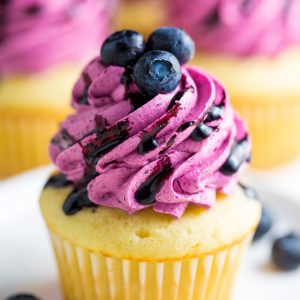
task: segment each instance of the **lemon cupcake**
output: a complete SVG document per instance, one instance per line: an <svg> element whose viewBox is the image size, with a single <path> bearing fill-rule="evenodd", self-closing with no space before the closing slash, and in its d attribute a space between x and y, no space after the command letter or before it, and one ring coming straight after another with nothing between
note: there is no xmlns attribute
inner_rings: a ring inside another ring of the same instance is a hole
<svg viewBox="0 0 300 300"><path fill-rule="evenodd" d="M107 34L109 28L112 10L112 3L106 0L100 1L93 0L79 1L31 1L5 1L0 4L0 18L1 23L0 36L0 171L0 177L8 176L20 171L48 162L47 151L47 144L49 139L55 131L57 124L71 111L68 104L73 83L79 75L83 62L89 57L96 54L103 39ZM86 37L83 45L82 36ZM94 26L96 21L99 26Z"/></svg>
<svg viewBox="0 0 300 300"><path fill-rule="evenodd" d="M151 34L147 44L138 32L127 30L115 33L102 44L101 57L94 58L83 71L74 88L72 102L77 112L65 120L50 143L50 156L60 172L52 176L45 186L40 199L41 210L49 229L57 261L64 298L75 300L111 299L150 300L200 299L229 300L237 270L244 251L252 236L260 217L260 203L246 197L243 191L236 183L239 174L247 165L250 154L250 144L248 134L242 121L235 113L230 105L228 95L220 83L200 69L184 66L193 54L194 44L188 35L180 29L164 27ZM87 90L87 100L82 102L82 98Z"/></svg>
<svg viewBox="0 0 300 300"><path fill-rule="evenodd" d="M270 0L258 1L225 1L217 0L213 1L195 0L183 1L170 1L168 6L171 23L184 28L196 39L199 49L203 50L196 56L195 63L212 72L225 84L231 95L233 105L248 122L253 141L253 166L259 168L268 168L285 163L297 157L300 153L300 140L296 139L300 109L300 34L298 29L298 22L300 15L300 1L290 1L282 0L274 2Z"/></svg>
<svg viewBox="0 0 300 300"><path fill-rule="evenodd" d="M155 0L121 0L118 14L117 19L117 24L119 28L135 28L147 36L156 28L165 24L166 16L165 1Z"/></svg>

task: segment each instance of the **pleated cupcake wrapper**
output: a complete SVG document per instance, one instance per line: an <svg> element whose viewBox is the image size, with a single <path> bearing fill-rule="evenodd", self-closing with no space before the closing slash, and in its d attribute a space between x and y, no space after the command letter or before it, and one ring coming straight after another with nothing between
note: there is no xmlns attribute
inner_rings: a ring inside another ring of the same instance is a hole
<svg viewBox="0 0 300 300"><path fill-rule="evenodd" d="M56 235L51 234L61 280L61 285L65 300L128 300L226 300L230 299L235 276L243 253L252 236L248 236L238 243L215 253L196 258L177 261L159 262L142 262L111 257L106 257L74 245Z"/></svg>
<svg viewBox="0 0 300 300"><path fill-rule="evenodd" d="M246 120L248 124L252 139L253 149L253 157L252 166L259 168L267 168L279 165L295 159L300 153L299 123L300 119L300 94L298 99L291 99L287 96L280 99L248 99L242 96L240 101L238 101L239 97L232 97L232 104L237 110Z"/></svg>
<svg viewBox="0 0 300 300"><path fill-rule="evenodd" d="M12 175L18 172L43 164L49 163L48 146L51 138L58 128L58 124L62 117L49 116L41 116L27 115L21 116L3 112L2 114L0 111L0 178Z"/></svg>

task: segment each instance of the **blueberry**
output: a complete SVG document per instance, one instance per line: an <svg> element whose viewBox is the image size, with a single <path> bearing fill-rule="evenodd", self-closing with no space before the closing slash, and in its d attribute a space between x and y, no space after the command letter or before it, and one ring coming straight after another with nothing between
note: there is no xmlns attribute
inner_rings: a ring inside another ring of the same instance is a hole
<svg viewBox="0 0 300 300"><path fill-rule="evenodd" d="M113 65L125 67L132 66L145 51L145 43L144 39L142 35L135 31L129 30L122 30L114 33L105 40L102 46L101 51L101 56L102 62L106 65Z"/></svg>
<svg viewBox="0 0 300 300"><path fill-rule="evenodd" d="M272 250L272 257L274 262L280 269L287 270L293 270L300 266L300 236L295 234L288 234L276 240L273 245Z"/></svg>
<svg viewBox="0 0 300 300"><path fill-rule="evenodd" d="M266 208L263 208L261 218L258 226L255 233L253 240L256 241L262 238L271 228L273 224L273 222L269 212Z"/></svg>
<svg viewBox="0 0 300 300"><path fill-rule="evenodd" d="M203 123L200 123L193 131L191 134L191 139L198 142L203 140L210 136L213 132L214 130L213 128L208 126Z"/></svg>
<svg viewBox="0 0 300 300"><path fill-rule="evenodd" d="M167 51L175 55L181 65L186 63L191 60L195 52L195 46L194 42L190 36L186 32L181 29L174 27L161 27L154 31L150 36L148 40L147 45L150 50L162 50Z"/></svg>
<svg viewBox="0 0 300 300"><path fill-rule="evenodd" d="M5 299L8 300L37 300L39 299L34 296L29 294L17 294L19 295L14 295L7 298Z"/></svg>
<svg viewBox="0 0 300 300"><path fill-rule="evenodd" d="M146 53L139 59L134 68L133 77L135 82L140 89L147 94L154 96L158 94L165 94L170 92L174 90L178 85L181 79L182 74L179 63L175 56L169 52L156 50L158 51L151 51Z"/></svg>
<svg viewBox="0 0 300 300"><path fill-rule="evenodd" d="M236 173L247 158L246 155L246 146L247 140L241 140L243 141L236 142L236 143L231 152L228 158L225 163L224 163L220 169L221 173L226 176L230 176Z"/></svg>

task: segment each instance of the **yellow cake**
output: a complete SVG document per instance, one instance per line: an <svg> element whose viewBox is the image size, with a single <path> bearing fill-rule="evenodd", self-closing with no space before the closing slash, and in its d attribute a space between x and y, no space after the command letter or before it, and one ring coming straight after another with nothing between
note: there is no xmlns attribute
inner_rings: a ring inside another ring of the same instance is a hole
<svg viewBox="0 0 300 300"><path fill-rule="evenodd" d="M231 101L233 105L247 121L253 142L253 160L251 165L256 168L270 168L287 162L297 157L300 153L300 140L298 136L300 109L300 52L299 47L285 51L274 59L260 56L249 57L244 59L218 54L199 54L195 59L195 63L201 66L216 75L224 84L228 89L231 95Z"/></svg>
<svg viewBox="0 0 300 300"><path fill-rule="evenodd" d="M162 299L170 300L181 299L226 300L230 298L234 277L245 248L250 241L260 217L260 204L256 201L245 197L243 191L239 189L230 197L219 194L216 205L210 210L191 205L179 221L173 217L156 213L151 209L144 210L131 216L122 210L104 207L86 208L73 216L68 216L63 213L62 206L71 189L70 187L59 189L48 187L42 193L40 200L41 209L49 229L59 268L65 299L86 299L90 300L97 299L105 300L112 299L129 300L147 299L151 300Z"/></svg>

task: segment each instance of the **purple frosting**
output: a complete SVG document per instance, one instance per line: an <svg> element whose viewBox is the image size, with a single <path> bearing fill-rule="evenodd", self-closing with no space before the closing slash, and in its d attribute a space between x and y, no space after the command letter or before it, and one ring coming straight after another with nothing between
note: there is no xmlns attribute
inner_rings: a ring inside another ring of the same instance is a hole
<svg viewBox="0 0 300 300"><path fill-rule="evenodd" d="M209 0L189 0L185 1L177 0L169 0L169 8L170 22L176 26L183 27L186 31L190 33L197 43L198 47L210 51L243 56L258 54L269 56L275 55L288 46L295 44L300 44L300 32L299 28L300 8L300 0Z"/></svg>
<svg viewBox="0 0 300 300"><path fill-rule="evenodd" d="M247 133L244 124L234 112L230 105L227 93L221 85L213 78L199 69L187 67L182 67L183 76L180 85L172 92L149 99L141 93L124 68L115 66L104 67L99 58L95 58L85 69L74 87L72 104L76 111L74 115L70 116L62 123L59 131L54 137L50 145L50 155L56 166L78 187L87 186L89 199L94 203L101 206L115 207L126 211L131 214L150 206L158 212L180 217L190 203L196 205L209 207L214 204L217 191L229 193L236 182L237 173L226 175L220 171L230 155L235 144L239 141L246 140L245 155L240 170L247 164L246 160L250 154L250 145L247 140ZM191 136L197 125L204 123L213 129L211 135L199 141L195 141ZM150 203L141 203L140 198L144 198L151 192L155 199ZM212 118L210 112L216 107L222 110L220 117Z"/></svg>
<svg viewBox="0 0 300 300"><path fill-rule="evenodd" d="M95 55L101 44L108 32L111 18L113 5L115 1L105 0L101 1L95 0L12 0L8 1L1 1L0 8L0 74L24 73L40 71L52 65L64 62L75 62Z"/></svg>

